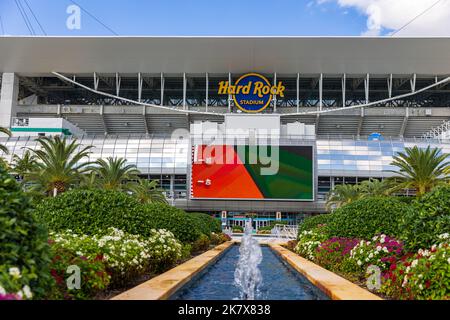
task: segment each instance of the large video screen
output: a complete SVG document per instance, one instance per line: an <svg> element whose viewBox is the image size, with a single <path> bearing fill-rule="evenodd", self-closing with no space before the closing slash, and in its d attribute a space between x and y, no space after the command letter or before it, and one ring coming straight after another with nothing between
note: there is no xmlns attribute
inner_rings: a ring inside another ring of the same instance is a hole
<svg viewBox="0 0 450 320"><path fill-rule="evenodd" d="M236 146L222 145L207 146L202 144L192 147L191 180L191 199L204 199L285 200L310 201L314 200L314 165L313 146L258 146L240 145Z"/></svg>

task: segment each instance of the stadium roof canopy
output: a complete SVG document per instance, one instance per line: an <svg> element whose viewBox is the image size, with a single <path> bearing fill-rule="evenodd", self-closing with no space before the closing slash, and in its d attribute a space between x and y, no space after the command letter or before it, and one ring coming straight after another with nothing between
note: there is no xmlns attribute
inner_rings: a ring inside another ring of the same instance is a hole
<svg viewBox="0 0 450 320"><path fill-rule="evenodd" d="M332 37L37 37L7 37L0 37L0 72L14 72L24 75L46 75L53 71L72 74L105 73L113 73L118 72L123 74L152 73L178 74L183 72L193 74L208 73L243 73L251 71L263 73L272 73L285 74L300 73L304 75L321 73L325 74L392 74L445 75L450 74L450 38Z"/></svg>

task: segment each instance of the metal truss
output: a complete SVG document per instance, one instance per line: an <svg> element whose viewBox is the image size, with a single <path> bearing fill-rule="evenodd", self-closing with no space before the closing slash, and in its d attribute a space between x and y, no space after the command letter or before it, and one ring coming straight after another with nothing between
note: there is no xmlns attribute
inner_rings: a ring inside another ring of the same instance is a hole
<svg viewBox="0 0 450 320"><path fill-rule="evenodd" d="M223 76L205 74L204 77L196 76L168 77L164 74L154 75L138 74L134 77L117 74L101 75L94 72L91 78L84 76L70 77L54 72L55 78L21 78L20 99L32 94L38 95L38 103L47 104L96 105L137 105L141 104L153 107L180 111L219 114L209 107L227 107L231 112L235 107L229 96L217 95L217 83L221 80L237 80L230 74ZM277 108L297 108L295 114L305 114L300 109L304 107L315 108L314 114L338 110L368 106L387 107L450 107L450 90L446 88L449 78L421 78L414 75L395 79L391 74L386 79L367 74L363 76L346 75L328 76L321 74L317 76L303 76L299 74L288 76L273 75L266 77L274 84L281 80L286 87L285 97L274 97L270 107L271 112L278 112ZM203 112L190 110L192 107L205 107Z"/></svg>

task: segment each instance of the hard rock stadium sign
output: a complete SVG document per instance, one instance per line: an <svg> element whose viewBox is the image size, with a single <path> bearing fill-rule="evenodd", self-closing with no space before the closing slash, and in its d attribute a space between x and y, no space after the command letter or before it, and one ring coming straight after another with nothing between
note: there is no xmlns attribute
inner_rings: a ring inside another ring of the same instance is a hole
<svg viewBox="0 0 450 320"><path fill-rule="evenodd" d="M263 111L264 109L268 107L274 95L279 95L280 97L284 97L285 86L280 82L273 86L266 77L256 73L249 73L242 76L236 81L234 85L230 84L229 81L223 81L219 82L218 94L222 94L231 95L236 106L241 110L245 112L254 113Z"/></svg>

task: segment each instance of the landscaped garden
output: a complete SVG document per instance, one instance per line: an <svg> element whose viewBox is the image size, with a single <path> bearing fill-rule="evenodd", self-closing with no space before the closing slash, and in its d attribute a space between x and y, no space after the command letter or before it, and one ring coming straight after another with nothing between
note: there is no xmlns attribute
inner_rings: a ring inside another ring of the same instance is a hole
<svg viewBox="0 0 450 320"><path fill-rule="evenodd" d="M137 167L128 164L122 159L111 158L93 163L83 162L89 154L89 147L81 150L75 140L71 141L58 137L39 139L41 149L27 151L21 158L14 156L11 165L3 161L0 165L0 300L35 299L104 299L157 275L185 260L229 239L229 237L221 233L220 221L206 214L198 213L188 213L167 204L162 190L158 188L156 181L139 180ZM14 176L19 176L21 181L17 182Z"/></svg>
<svg viewBox="0 0 450 320"><path fill-rule="evenodd" d="M299 227L298 240L289 244L291 250L321 266L371 290L386 298L397 299L450 299L450 186L448 182L449 166L445 156L437 150L426 149L422 150L415 147L395 156L393 164L399 167L398 176L382 181L375 180L366 181L359 185L340 185L329 194L328 205L332 212L307 218ZM405 188L416 189L416 197L404 197L391 195Z"/></svg>
<svg viewBox="0 0 450 320"><path fill-rule="evenodd" d="M86 161L91 147L81 149L75 140L70 141L59 137L37 139L42 147L37 150L27 150L22 157L14 156L11 163L0 162L0 300L37 299L106 299L155 276L183 261L229 239L228 235L222 234L219 220L202 213L188 213L167 204L164 194L155 181L141 180L137 168L126 163L125 159L110 158L92 163ZM357 185L340 185L330 192L327 203L330 213L309 217L299 227L298 240L288 244L292 251L386 298L395 299L450 299L450 166L445 155L437 149L421 149L413 147L394 157L393 165L399 168L394 176L383 181L369 180ZM404 189L416 191L416 197L401 196ZM268 233L273 225L260 229L261 233ZM242 232L242 227L234 226L233 232Z"/></svg>

